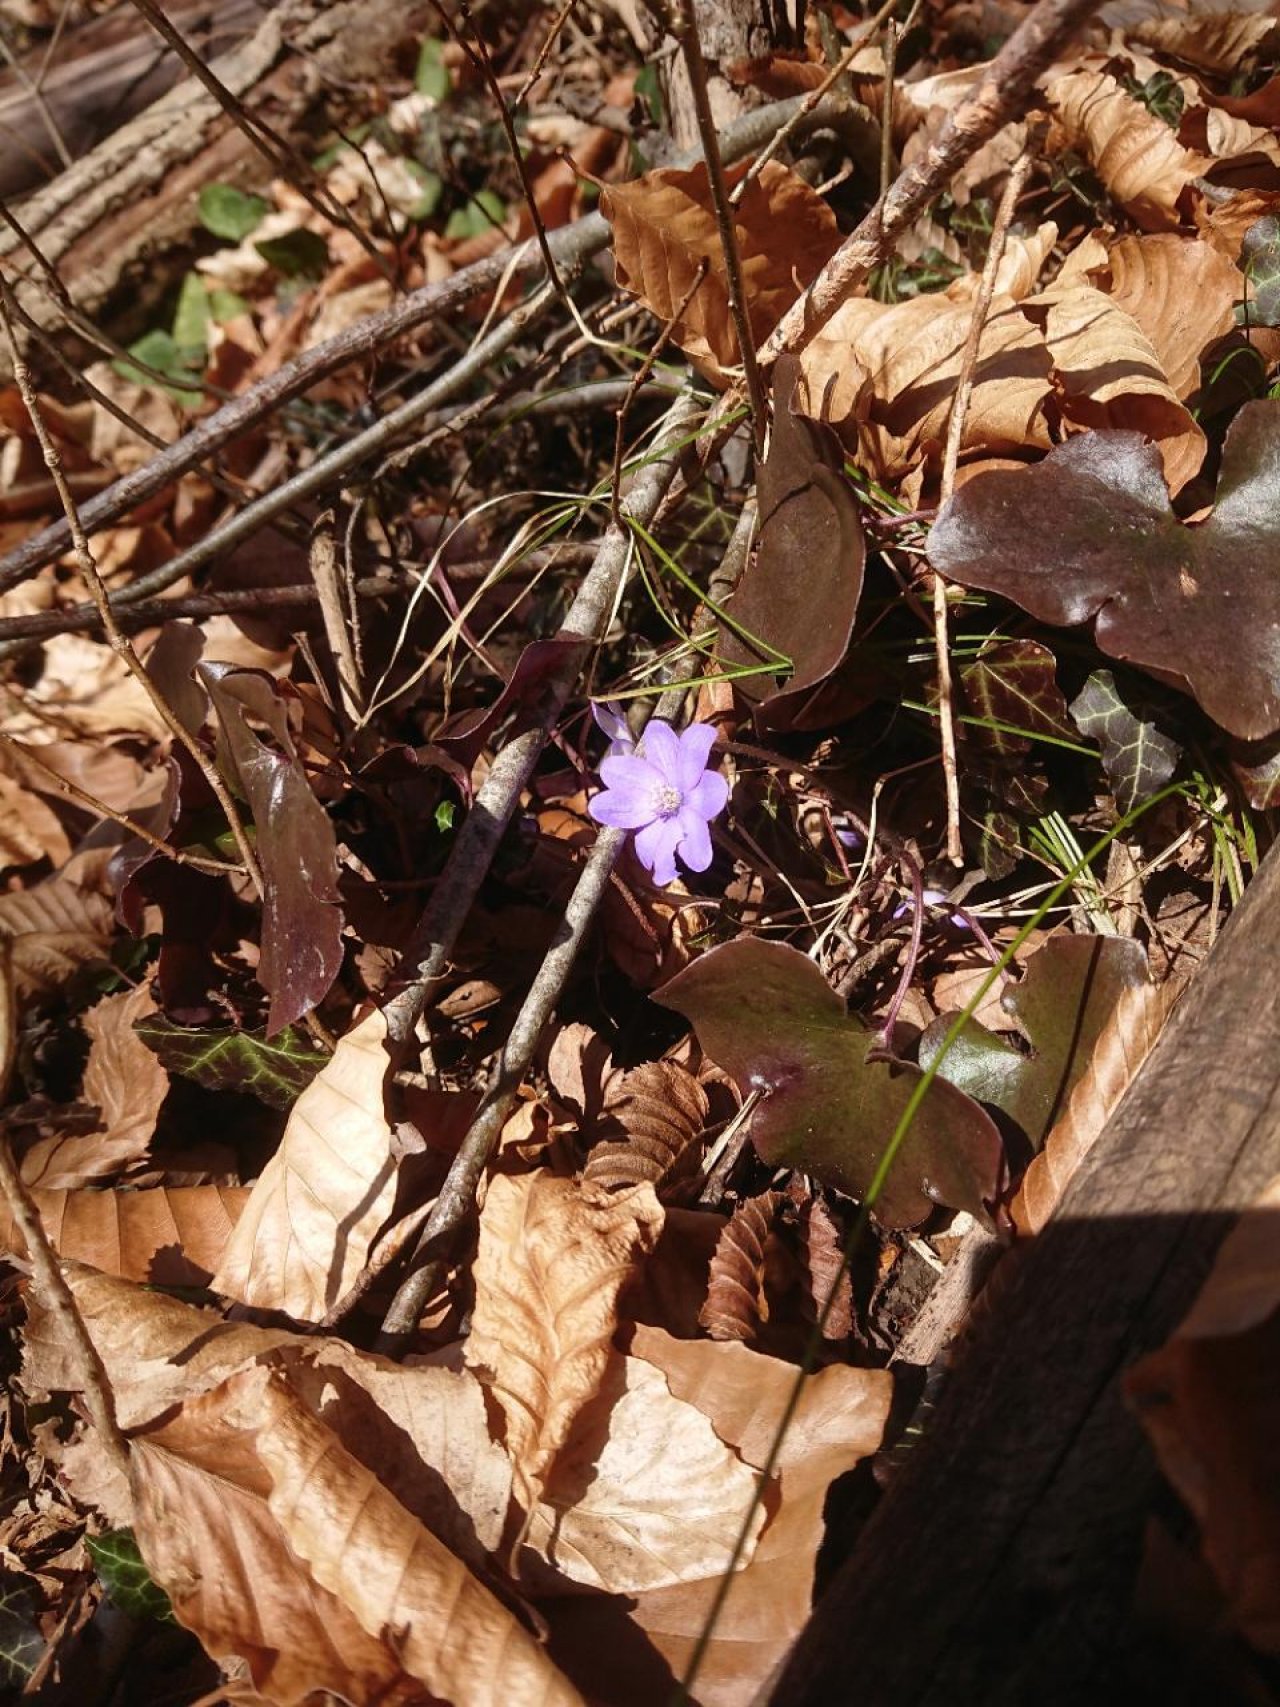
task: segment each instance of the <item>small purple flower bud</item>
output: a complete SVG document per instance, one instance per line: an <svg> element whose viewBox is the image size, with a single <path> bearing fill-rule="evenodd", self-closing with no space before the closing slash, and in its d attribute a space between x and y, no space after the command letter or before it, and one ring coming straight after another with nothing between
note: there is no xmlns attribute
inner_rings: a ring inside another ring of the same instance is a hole
<svg viewBox="0 0 1280 1707"><path fill-rule="evenodd" d="M625 718L605 704L592 701L591 706L591 715L596 724L608 738L610 742L608 758L634 753L636 744Z"/></svg>
<svg viewBox="0 0 1280 1707"><path fill-rule="evenodd" d="M947 892L934 887L925 886L921 894L925 908L934 908L945 906L948 901ZM952 913L947 922L954 928L967 931L971 928L960 913ZM891 916L895 919L902 917L910 911L913 903L911 899L907 897L894 910Z"/></svg>

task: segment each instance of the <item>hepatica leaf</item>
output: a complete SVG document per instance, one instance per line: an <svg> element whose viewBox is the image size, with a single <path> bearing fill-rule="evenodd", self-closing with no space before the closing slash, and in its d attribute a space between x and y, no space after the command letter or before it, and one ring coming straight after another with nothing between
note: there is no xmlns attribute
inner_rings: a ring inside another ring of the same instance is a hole
<svg viewBox="0 0 1280 1707"><path fill-rule="evenodd" d="M864 1195L922 1073L915 1067L866 1060L874 1035L847 1010L813 961L786 945L745 938L707 952L655 993L655 999L688 1017L703 1048L733 1078L742 1094L758 1089L766 1094L752 1117L751 1139L767 1162L799 1168L854 1196ZM986 1204L998 1194L1003 1164L1001 1140L991 1120L973 1100L941 1079L935 1079L916 1114L874 1209L887 1226L904 1227L921 1223L938 1202L987 1218Z"/></svg>
<svg viewBox="0 0 1280 1707"><path fill-rule="evenodd" d="M1027 1054L972 1019L939 1064L939 1075L977 1099L999 1108L1018 1124L1038 1149L1070 1092L1087 1065L1097 1039L1123 989L1147 981L1146 953L1131 939L1097 936L1056 936L1028 959L1023 979L1006 993L1002 1005L1014 1016L1031 1049ZM943 1013L922 1036L919 1055L925 1067L933 1062L956 1015Z"/></svg>
<svg viewBox="0 0 1280 1707"><path fill-rule="evenodd" d="M943 507L929 537L929 555L941 574L964 585L1002 594L1044 622L1074 626L1096 618L1095 639L1102 652L1179 681L1217 724L1244 740L1257 740L1280 728L1280 578L1274 570L1280 551L1280 402L1263 400L1242 407L1225 438L1215 511L1207 521L1186 527L1172 513L1157 450L1136 432L1102 430L1073 437L1033 467L977 475Z"/></svg>

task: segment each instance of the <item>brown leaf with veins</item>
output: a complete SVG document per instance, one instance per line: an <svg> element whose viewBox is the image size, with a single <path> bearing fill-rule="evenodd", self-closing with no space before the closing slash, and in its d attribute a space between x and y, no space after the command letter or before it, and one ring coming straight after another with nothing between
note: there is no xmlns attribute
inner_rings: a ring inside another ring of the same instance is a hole
<svg viewBox="0 0 1280 1707"><path fill-rule="evenodd" d="M690 1692L701 1707L736 1707L765 1696L771 1676L809 1616L827 1492L834 1479L880 1448L894 1383L888 1372L837 1365L803 1377L794 1366L737 1344L677 1340L657 1328L636 1328L630 1351L663 1371L672 1394L704 1412L719 1437L759 1472L780 1429L781 1443L763 1505L768 1518L749 1565L735 1573ZM552 1626L552 1648L584 1691L617 1707L645 1707L668 1696L699 1645L721 1585L720 1572L698 1580L640 1595L627 1613L628 1602L574 1599L540 1603ZM784 1426L784 1416L797 1380L802 1382L799 1402ZM648 1640L637 1643L635 1625Z"/></svg>
<svg viewBox="0 0 1280 1707"><path fill-rule="evenodd" d="M797 403L807 415L831 423L857 461L882 483L896 483L914 477L902 490L909 499L918 496L927 470L938 470L973 312L971 303L942 296L923 296L888 305L857 297L844 303L802 353ZM1049 448L1050 357L1041 334L1011 298L997 297L984 324L961 449L970 458Z"/></svg>
<svg viewBox="0 0 1280 1707"><path fill-rule="evenodd" d="M87 1015L84 1024L92 1043L82 1085L83 1099L99 1108L102 1131L80 1136L55 1135L38 1141L22 1156L21 1173L29 1187L69 1190L118 1176L141 1163L147 1156L157 1119L169 1087L169 1073L133 1030L134 1021L157 1011L146 976L136 988L103 998Z"/></svg>
<svg viewBox="0 0 1280 1707"><path fill-rule="evenodd" d="M647 1062L624 1072L615 1072L606 1083L602 1110L604 1133L591 1150L583 1175L584 1182L610 1189L631 1187L646 1181L656 1186L678 1167L702 1134L709 1109L704 1089L687 1069L671 1061Z"/></svg>
<svg viewBox="0 0 1280 1707"><path fill-rule="evenodd" d="M619 1292L645 1254L655 1246L664 1214L649 1184L618 1195L543 1172L519 1176L495 1175L489 1182L480 1220L479 1246L474 1267L476 1298L466 1360L490 1385L506 1422L506 1447L513 1464L517 1497L528 1511L534 1506L582 1407L596 1395L611 1356Z"/></svg>
<svg viewBox="0 0 1280 1707"><path fill-rule="evenodd" d="M690 170L660 169L602 191L600 208L611 224L618 282L664 322L672 319L695 280L700 263L707 262L707 274L675 325L673 339L705 377L724 385L742 359L729 310L722 249L704 164ZM836 218L824 200L790 169L775 161L767 163L733 210L753 341L758 348L839 246ZM745 176L746 163L726 175L731 188Z"/></svg>
<svg viewBox="0 0 1280 1707"><path fill-rule="evenodd" d="M1051 81L1044 91L1046 101L1059 120L1069 146L1084 154L1111 195L1145 231L1175 230L1182 223L1177 203L1185 187L1211 164L1207 157L1182 146L1172 130L1122 87L1116 78L1100 71L1081 68Z"/></svg>
<svg viewBox="0 0 1280 1707"><path fill-rule="evenodd" d="M105 897L60 876L49 878L28 889L0 894L0 933L12 941L15 986L20 997L53 994L82 966L108 960L114 932L111 904Z"/></svg>
<svg viewBox="0 0 1280 1707"><path fill-rule="evenodd" d="M1084 283L1056 286L1023 303L1024 312L1043 326L1066 419L1081 427L1133 427L1155 442L1159 449L1170 489L1175 495L1198 471L1205 452L1205 437L1171 387L1153 347L1134 320L1112 298Z"/></svg>
<svg viewBox="0 0 1280 1707"><path fill-rule="evenodd" d="M756 1478L754 1471L721 1441L700 1409L672 1395L661 1372L642 1359L613 1355L603 1390L579 1412L559 1455L543 1500L535 1506L525 1539L534 1556L522 1562L520 1577L533 1591L555 1593L565 1579L616 1594L642 1593L720 1574L728 1568ZM752 1524L741 1564L747 1564L764 1519L762 1510Z"/></svg>
<svg viewBox="0 0 1280 1707"><path fill-rule="evenodd" d="M391 1129L383 1107L383 1086L388 1067L385 1017L376 1009L342 1038L330 1060L294 1103L281 1143L258 1179L213 1281L215 1289L254 1307L281 1310L298 1320L317 1321L349 1290L365 1266L372 1246L392 1210L397 1180Z"/></svg>
<svg viewBox="0 0 1280 1707"><path fill-rule="evenodd" d="M1223 1594L1229 1620L1249 1642L1267 1654L1280 1654L1280 1391L1275 1372L1280 1365L1280 1179L1274 1179L1228 1233L1194 1306L1173 1337L1127 1372L1125 1394L1151 1440L1164 1472L1199 1524L1203 1552Z"/></svg>
<svg viewBox="0 0 1280 1707"><path fill-rule="evenodd" d="M53 811L38 795L8 775L0 774L0 869L28 866L47 858L56 868L70 856L71 848L65 832ZM4 749L0 747L0 763L5 758Z"/></svg>
<svg viewBox="0 0 1280 1707"><path fill-rule="evenodd" d="M1161 1033L1177 993L1170 985L1137 984L1122 990L1090 1054L1087 1067L1045 1139L1043 1150L1031 1160L1009 1210L1019 1233L1028 1236L1039 1233L1050 1218L1073 1174L1085 1158Z"/></svg>
<svg viewBox="0 0 1280 1707"><path fill-rule="evenodd" d="M1218 13L1189 11L1185 14L1144 18L1126 26L1126 39L1175 57L1204 71L1229 75L1238 73L1246 60L1255 55L1278 28L1275 18L1262 12L1250 14L1239 9Z"/></svg>
<svg viewBox="0 0 1280 1707"><path fill-rule="evenodd" d="M106 1273L156 1285L207 1286L250 1194L247 1188L203 1185L118 1192L88 1189L73 1191L35 1191L33 1195L47 1234L59 1256L87 1263ZM25 1257L25 1245L6 1206L0 1204L0 1250Z"/></svg>
<svg viewBox="0 0 1280 1707"><path fill-rule="evenodd" d="M766 1311L764 1294L765 1276L765 1246L781 1204L785 1201L784 1194L768 1190L739 1204L723 1227L711 1263L706 1297L698 1316L699 1324L715 1340L750 1342L755 1339Z"/></svg>

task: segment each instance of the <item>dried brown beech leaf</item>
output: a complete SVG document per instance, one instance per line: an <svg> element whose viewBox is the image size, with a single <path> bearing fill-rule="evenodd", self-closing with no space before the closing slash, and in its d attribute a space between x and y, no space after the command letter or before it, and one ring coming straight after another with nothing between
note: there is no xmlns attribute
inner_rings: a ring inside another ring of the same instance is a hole
<svg viewBox="0 0 1280 1707"><path fill-rule="evenodd" d="M104 896L82 888L65 877L52 877L28 889L0 894L0 933L12 941L15 987L20 998L53 994L79 967L108 959L114 930L111 905Z"/></svg>
<svg viewBox="0 0 1280 1707"><path fill-rule="evenodd" d="M268 1361L286 1370L292 1392L410 1509L473 1568L480 1568L500 1540L509 1502L511 1471L504 1452L488 1435L483 1390L470 1371L428 1366L405 1368L336 1340L219 1319L210 1312L71 1263L66 1272L79 1309L115 1393L118 1421L127 1430L145 1427L251 1365ZM28 1387L79 1391L82 1367L59 1319L35 1300L27 1329L24 1380Z"/></svg>
<svg viewBox="0 0 1280 1707"><path fill-rule="evenodd" d="M662 169L602 192L601 208L612 227L618 282L664 322L671 320L693 283L700 263L707 262L707 274L674 329L674 341L706 376L722 384L741 359L729 310L721 245L704 164L690 170ZM838 247L839 233L834 215L824 200L788 168L774 161L752 182L733 212L753 340L757 348ZM726 175L731 187L745 175L745 164Z"/></svg>
<svg viewBox="0 0 1280 1707"><path fill-rule="evenodd" d="M46 1230L59 1255L89 1264L105 1273L155 1285L207 1286L250 1195L247 1188L204 1186L126 1191L37 1191L33 1194ZM0 1250L24 1256L26 1248L6 1208L0 1207Z"/></svg>
<svg viewBox="0 0 1280 1707"><path fill-rule="evenodd" d="M1178 202L1184 188L1210 164L1208 158L1182 146L1170 128L1123 88L1115 78L1098 70L1080 69L1052 81L1044 91L1046 101L1059 120L1069 145L1087 157L1108 191L1145 231L1174 230L1181 224Z"/></svg>
<svg viewBox="0 0 1280 1707"><path fill-rule="evenodd" d="M1172 389L1179 398L1187 398L1200 385L1200 359L1205 349L1234 326L1234 308L1245 289L1243 277L1231 260L1208 243L1170 233L1123 237L1109 248L1103 273L1094 280L1116 305L1132 317L1151 344Z"/></svg>
<svg viewBox="0 0 1280 1707"><path fill-rule="evenodd" d="M515 1177L498 1174L490 1180L481 1216L479 1246L474 1269L476 1299L466 1361L489 1382L506 1421L506 1447L514 1467L516 1494L527 1511L532 1509L581 1408L597 1393L610 1357L620 1289L658 1238L664 1214L647 1183L620 1195L541 1172Z"/></svg>
<svg viewBox="0 0 1280 1707"><path fill-rule="evenodd" d="M1273 1180L1223 1241L1212 1270L1186 1320L1166 1344L1134 1366L1125 1379L1126 1396L1150 1438L1164 1472L1199 1523L1203 1554L1222 1592L1229 1621L1254 1645L1271 1656L1280 1653L1280 1406L1274 1374L1280 1354L1280 1268L1276 1230L1280 1209L1280 1179Z"/></svg>
<svg viewBox="0 0 1280 1707"><path fill-rule="evenodd" d="M1154 441L1160 451L1169 488L1175 495L1199 469L1206 445L1205 436L1175 394L1161 368L1156 352L1133 318L1102 292L1079 283L1059 286L1026 301L1023 310L1042 324L1065 417L1079 427L1132 427Z"/></svg>
<svg viewBox="0 0 1280 1707"><path fill-rule="evenodd" d="M319 1688L353 1701L421 1700L409 1680L425 1685L434 1699L465 1707L496 1707L523 1701L543 1707L581 1702L522 1623L300 1403L283 1373L256 1368L183 1407L177 1420L132 1441L139 1545L154 1577L170 1594L176 1614L215 1656L236 1654L245 1659L256 1687L275 1701L293 1703Z"/></svg>
<svg viewBox="0 0 1280 1707"><path fill-rule="evenodd" d="M843 1341L852 1334L854 1327L853 1291L848 1266L844 1260L845 1232L822 1197L813 1196L802 1209L800 1227L807 1288L823 1338L830 1341Z"/></svg>
<svg viewBox="0 0 1280 1707"><path fill-rule="evenodd" d="M657 1329L637 1328L631 1350L663 1371L672 1394L703 1411L722 1440L756 1470L762 1469L776 1436L782 1438L774 1468L778 1476L765 1496L766 1522L750 1565L734 1575L699 1669L692 1697L704 1707L736 1707L766 1695L769 1678L810 1614L817 1550L824 1533L823 1506L832 1481L880 1447L893 1386L889 1372L835 1365L805 1378L795 1413L785 1416L797 1376L795 1366L734 1344L677 1340ZM558 1604L553 1615L557 1637L562 1629L583 1669L574 1668L575 1679L588 1690L588 1674L598 1698L630 1707L668 1697L634 1687L620 1674L611 1642L619 1639L612 1602ZM630 1615L678 1679L699 1645L722 1580L718 1574L640 1596Z"/></svg>
<svg viewBox="0 0 1280 1707"><path fill-rule="evenodd" d="M1059 233L1057 225L1051 221L1042 223L1032 235L1009 234L996 273L994 293L1019 302L1034 292L1042 270L1057 244ZM966 273L951 284L946 292L947 300L972 302L977 296L981 280L981 273Z"/></svg>
<svg viewBox="0 0 1280 1707"><path fill-rule="evenodd" d="M70 855L71 849L64 830L50 807L35 793L7 775L0 775L0 869L27 866L46 858L59 867ZM5 755L0 751L0 762Z"/></svg>
<svg viewBox="0 0 1280 1707"><path fill-rule="evenodd" d="M1276 20L1264 12L1250 14L1240 9L1212 14L1189 12L1185 14L1144 18L1126 28L1126 39L1174 57L1207 72L1235 75L1277 30Z"/></svg>
<svg viewBox="0 0 1280 1707"><path fill-rule="evenodd" d="M785 1201L783 1193L768 1191L739 1204L721 1231L711 1265L706 1299L699 1313L699 1323L715 1340L736 1340L748 1343L755 1339L765 1312L764 1283L765 1245L780 1205Z"/></svg>
<svg viewBox="0 0 1280 1707"><path fill-rule="evenodd" d="M580 1413L560 1454L545 1500L534 1509L526 1542L555 1574L532 1563L520 1573L532 1588L553 1591L558 1577L617 1594L642 1593L722 1574L728 1567L756 1479L755 1472L718 1437L703 1412L671 1394L662 1372L638 1358L615 1358L618 1393L608 1389ZM765 1516L758 1512L739 1567L747 1565Z"/></svg>
<svg viewBox="0 0 1280 1707"><path fill-rule="evenodd" d="M656 1061L614 1074L605 1085L603 1113L607 1134L593 1147L583 1174L584 1182L610 1189L631 1187L645 1181L655 1185L679 1166L682 1159L702 1133L709 1109L704 1089L687 1069L669 1061Z"/></svg>
<svg viewBox="0 0 1280 1707"><path fill-rule="evenodd" d="M842 305L802 353L797 405L808 415L831 424L860 465L882 482L900 482L910 473L918 476L906 492L918 495L922 469L939 467L972 315L972 303L925 295L889 305L855 297ZM1051 440L1045 412L1051 396L1050 357L1042 336L1010 298L996 297L984 325L961 449L964 457L993 456L1032 449L1048 450Z"/></svg>
<svg viewBox="0 0 1280 1707"><path fill-rule="evenodd" d="M1040 1231L1048 1221L1077 1167L1088 1153L1161 1032L1175 997L1170 987L1139 984L1123 989L1093 1048L1083 1074L1046 1137L1043 1150L1032 1159L1010 1208L1018 1233L1030 1236Z"/></svg>
<svg viewBox="0 0 1280 1707"><path fill-rule="evenodd" d="M83 1099L99 1107L102 1131L82 1136L53 1136L35 1143L22 1157L22 1177L31 1187L71 1190L114 1177L144 1161L169 1082L167 1070L133 1031L134 1021L155 1013L156 1005L145 980L134 989L104 998L86 1015L85 1026L92 1042L82 1087Z"/></svg>
<svg viewBox="0 0 1280 1707"><path fill-rule="evenodd" d="M397 1187L391 1129L383 1107L383 1086L389 1059L385 1050L386 1021L376 1009L340 1040L332 1058L294 1103L281 1143L259 1178L215 1277L215 1289L254 1307L281 1310L299 1320L318 1321L349 1290L365 1266L373 1242L389 1216Z"/></svg>

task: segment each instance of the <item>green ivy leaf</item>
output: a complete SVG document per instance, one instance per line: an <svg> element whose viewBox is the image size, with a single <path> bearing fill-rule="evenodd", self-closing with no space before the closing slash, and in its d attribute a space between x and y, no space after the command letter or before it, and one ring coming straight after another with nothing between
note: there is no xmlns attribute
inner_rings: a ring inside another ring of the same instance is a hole
<svg viewBox="0 0 1280 1707"><path fill-rule="evenodd" d="M435 213L443 193L443 180L435 173L430 171L416 161L407 159L402 163L421 188L420 198L409 211L409 218L418 221L426 220Z"/></svg>
<svg viewBox="0 0 1280 1707"><path fill-rule="evenodd" d="M317 280L323 277L329 265L329 253L324 238L303 226L275 238L265 239L255 243L254 247L261 256L287 278L311 279Z"/></svg>
<svg viewBox="0 0 1280 1707"><path fill-rule="evenodd" d="M420 48L414 79L415 90L436 102L444 101L451 92L452 84L451 75L442 58L442 43L434 38L426 38Z"/></svg>
<svg viewBox="0 0 1280 1707"><path fill-rule="evenodd" d="M234 1090L251 1094L270 1106L287 1111L329 1058L311 1046L306 1033L291 1025L269 1040L263 1032L236 1031L230 1028L198 1029L179 1026L158 1015L136 1022L136 1033L167 1069L213 1090Z"/></svg>
<svg viewBox="0 0 1280 1707"><path fill-rule="evenodd" d="M481 235L503 224L507 213L506 203L494 192L484 188L462 208L457 209L451 214L445 228L444 237L454 239L465 239Z"/></svg>
<svg viewBox="0 0 1280 1707"><path fill-rule="evenodd" d="M198 210L201 223L215 236L238 244L259 225L268 211L269 203L263 198L226 183L211 183L201 189L198 200Z"/></svg>
<svg viewBox="0 0 1280 1707"><path fill-rule="evenodd" d="M174 343L180 351L199 351L202 357L207 353L208 328L211 320L209 293L200 275L189 271L184 277L175 310L171 332Z"/></svg>
<svg viewBox="0 0 1280 1707"><path fill-rule="evenodd" d="M45 1650L45 1644L34 1623L34 1608L30 1596L17 1586L0 1588L0 1682L18 1691L35 1670Z"/></svg>
<svg viewBox="0 0 1280 1707"><path fill-rule="evenodd" d="M86 1544L102 1583L112 1601L124 1611L136 1617L176 1623L168 1595L152 1580L139 1551L133 1532L127 1528L86 1539Z"/></svg>
<svg viewBox="0 0 1280 1707"><path fill-rule="evenodd" d="M129 353L146 368L125 360L115 360L112 365L122 377L143 385L155 385L152 370L165 376L164 390L184 407L195 407L202 399L202 392L181 383L198 375L204 364L204 347L194 350L180 346L169 332L157 329L145 334L129 346Z"/></svg>
<svg viewBox="0 0 1280 1707"><path fill-rule="evenodd" d="M1070 708L1071 715L1081 733L1099 742L1103 764L1120 811L1125 814L1157 792L1171 778L1183 749L1149 720L1144 720L1122 695L1111 670L1094 670Z"/></svg>

